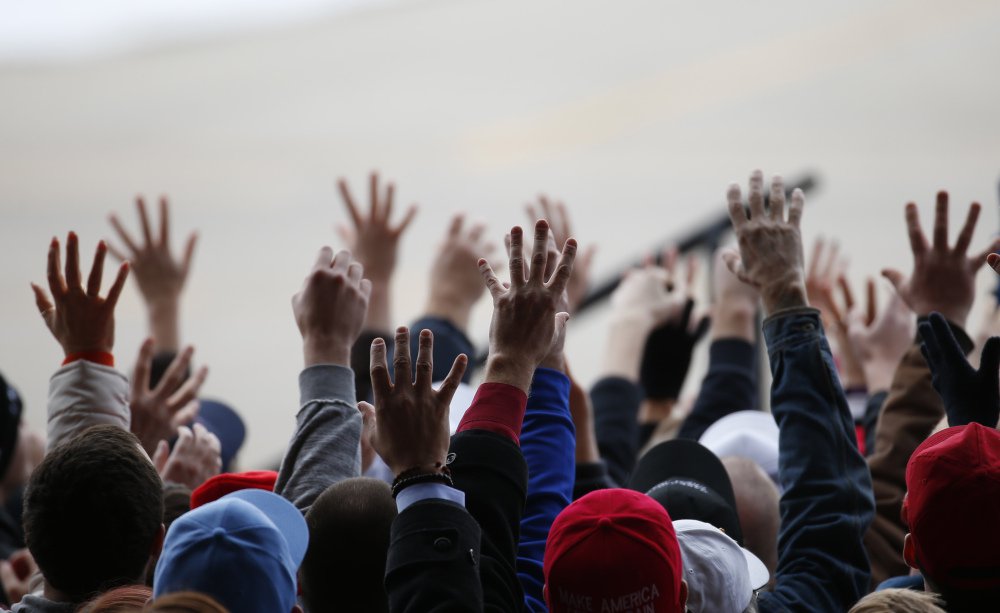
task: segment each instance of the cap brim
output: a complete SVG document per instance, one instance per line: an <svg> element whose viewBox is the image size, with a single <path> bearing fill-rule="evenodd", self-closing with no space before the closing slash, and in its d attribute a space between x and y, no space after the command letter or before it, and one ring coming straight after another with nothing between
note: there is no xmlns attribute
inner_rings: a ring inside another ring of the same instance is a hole
<svg viewBox="0 0 1000 613"><path fill-rule="evenodd" d="M283 535L288 546L290 555L296 567L302 563L308 546L309 536L307 524L301 512L291 503L275 493L257 489L245 489L228 494L222 498L238 498L252 504L267 516Z"/></svg>
<svg viewBox="0 0 1000 613"><path fill-rule="evenodd" d="M218 437L221 445L221 456L224 468L227 468L244 443L246 435L246 428L242 419L236 411L227 405L216 401L199 399L199 411L194 423L200 423L208 430Z"/></svg>
<svg viewBox="0 0 1000 613"><path fill-rule="evenodd" d="M745 548L741 548L742 553L746 559L751 586L754 590L758 590L766 586L770 579L770 574L765 564L754 554Z"/></svg>

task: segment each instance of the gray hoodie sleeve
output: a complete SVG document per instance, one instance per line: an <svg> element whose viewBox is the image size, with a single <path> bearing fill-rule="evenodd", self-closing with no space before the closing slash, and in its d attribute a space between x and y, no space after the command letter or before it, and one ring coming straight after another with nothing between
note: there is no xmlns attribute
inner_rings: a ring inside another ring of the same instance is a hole
<svg viewBox="0 0 1000 613"><path fill-rule="evenodd" d="M354 374L350 368L334 365L316 365L304 369L299 375L300 403L296 429L283 459L274 491L291 502L305 514L314 501L327 487L344 479L361 476L360 440L362 428L362 417L355 404Z"/></svg>
<svg viewBox="0 0 1000 613"><path fill-rule="evenodd" d="M128 406L129 380L120 372L113 368L85 360L77 360L58 369L51 378L49 388L47 429L48 449L52 449L89 427L96 425L111 424L129 431L130 425L130 411Z"/></svg>

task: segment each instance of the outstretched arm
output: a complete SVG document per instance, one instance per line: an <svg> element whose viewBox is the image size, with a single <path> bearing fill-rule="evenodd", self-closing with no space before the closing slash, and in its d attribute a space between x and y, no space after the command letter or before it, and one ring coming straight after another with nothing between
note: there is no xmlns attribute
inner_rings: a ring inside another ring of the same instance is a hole
<svg viewBox="0 0 1000 613"><path fill-rule="evenodd" d="M37 307L51 333L63 348L65 359L62 367L51 377L48 407L48 448L52 449L92 425L110 424L129 429L128 382L124 375L114 369L114 309L129 272L128 262L122 264L106 297L100 295L107 245L102 241L98 244L90 274L84 289L80 267L78 237L71 231L67 237L65 275L62 269L59 240L53 236L48 253L48 282L50 294L36 284L32 284Z"/></svg>
<svg viewBox="0 0 1000 613"><path fill-rule="evenodd" d="M729 252L725 256L728 266L743 281L759 289L768 317L763 327L773 374L772 411L780 430L779 480L783 488L778 562L774 591L761 596L761 610L845 611L868 591L869 569L862 539L873 514L871 487L866 466L855 444L853 424L817 311L808 307L799 224L805 202L801 190L794 190L786 221L784 188L779 176L771 184L770 212L764 210L762 173L756 170L750 178L749 219L737 186L731 186L728 193L730 215L739 243L739 253Z"/></svg>

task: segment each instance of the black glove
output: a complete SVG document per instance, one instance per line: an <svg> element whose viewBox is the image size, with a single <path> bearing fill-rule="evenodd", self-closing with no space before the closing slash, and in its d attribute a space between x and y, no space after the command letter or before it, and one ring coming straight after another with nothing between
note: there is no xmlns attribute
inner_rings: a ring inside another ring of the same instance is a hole
<svg viewBox="0 0 1000 613"><path fill-rule="evenodd" d="M949 426L958 426L976 423L996 429L1000 414L1000 337L993 337L987 340L982 351L979 371L974 370L967 360L959 342L946 319L940 313L930 313L929 319L918 325L919 334L922 339L921 350L932 372L932 383L944 402Z"/></svg>
<svg viewBox="0 0 1000 613"><path fill-rule="evenodd" d="M646 340L640 371L640 382L644 389L647 398L656 400L677 399L688 371L694 346L707 330L710 322L707 316L701 319L692 332L689 325L694 306L694 300L688 299L679 320L666 323L650 332Z"/></svg>

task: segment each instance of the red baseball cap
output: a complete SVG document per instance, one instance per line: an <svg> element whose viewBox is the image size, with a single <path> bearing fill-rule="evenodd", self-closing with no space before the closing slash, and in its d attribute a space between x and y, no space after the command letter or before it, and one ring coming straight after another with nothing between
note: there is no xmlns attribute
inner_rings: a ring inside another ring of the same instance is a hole
<svg viewBox="0 0 1000 613"><path fill-rule="evenodd" d="M640 492L623 489L606 489L590 493L565 508L554 521L547 541L544 559L545 595L551 613L574 613L584 611L617 611L648 610L660 613L683 613L680 586L683 570L680 549L670 517L661 505Z"/></svg>
<svg viewBox="0 0 1000 613"><path fill-rule="evenodd" d="M246 489L257 489L269 491L273 491L278 475L276 471L248 471L239 473L222 473L207 480L192 492L190 506L194 509L213 501L233 492Z"/></svg>
<svg viewBox="0 0 1000 613"><path fill-rule="evenodd" d="M916 559L926 576L944 587L973 590L1000 587L1000 530L996 524L1000 514L1000 431L975 423L943 430L926 439L912 454L906 469L907 494L903 506L903 516L909 528Z"/></svg>

